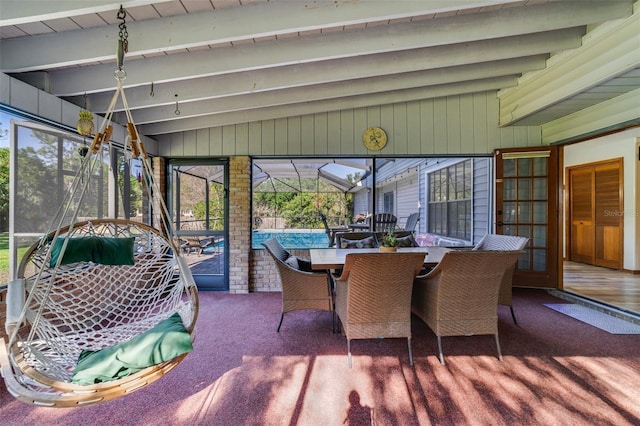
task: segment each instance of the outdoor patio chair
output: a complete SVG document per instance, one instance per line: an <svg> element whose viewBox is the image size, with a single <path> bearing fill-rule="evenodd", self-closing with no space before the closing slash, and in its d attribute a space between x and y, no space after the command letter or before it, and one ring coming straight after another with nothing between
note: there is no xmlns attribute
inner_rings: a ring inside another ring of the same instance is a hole
<svg viewBox="0 0 640 426"><path fill-rule="evenodd" d="M509 250L519 251L523 250L530 238L525 237L494 234L486 234L475 246L472 250L480 250L485 251L496 250L505 251ZM513 321L517 326L517 322L513 307L512 298L512 281L517 262L512 267L506 271L502 279L498 300L498 304L502 305L509 306Z"/></svg>
<svg viewBox="0 0 640 426"><path fill-rule="evenodd" d="M329 240L329 247L333 247L335 244L335 237L338 232L345 232L349 231L349 228L345 226L331 227L328 224L327 217L322 212L318 212L320 218L322 222Z"/></svg>
<svg viewBox="0 0 640 426"><path fill-rule="evenodd" d="M409 231L414 232L417 224L419 220L419 212L415 212L411 214L410 214L407 219L404 227L404 231Z"/></svg>
<svg viewBox="0 0 640 426"><path fill-rule="evenodd" d="M197 252L198 256L203 254L205 248L206 248L213 244L214 238L212 237L208 237L204 238L195 236L181 236L180 238L186 242L180 246L186 253L190 253L193 249Z"/></svg>
<svg viewBox="0 0 640 426"><path fill-rule="evenodd" d="M386 232L395 230L397 222L397 218L395 215L388 213L379 213L374 215L372 219L374 224L373 230L377 232Z"/></svg>
<svg viewBox="0 0 640 426"><path fill-rule="evenodd" d="M274 260L281 280L282 288L282 312L277 329L279 333L285 313L297 310L325 310L332 313L332 329L334 329L333 302L330 278L326 272L311 272L310 267L310 262L292 255L274 238L270 238L262 243Z"/></svg>
<svg viewBox="0 0 640 426"><path fill-rule="evenodd" d="M425 275L419 276L414 280L412 303L412 311L430 327L437 337L440 362L444 365L441 336L466 336L488 334L494 334L499 357L502 361L498 332L497 304L500 285L504 273L516 263L519 253L514 251L468 251L448 251L437 266Z"/></svg>
<svg viewBox="0 0 640 426"><path fill-rule="evenodd" d="M344 268L340 276L335 278L336 288L336 312L347 340L348 358L349 368L352 364L351 355L351 339L396 338L407 337L410 364L413 365L411 342L411 297L413 280L423 264L425 257L425 253L351 253L346 256Z"/></svg>

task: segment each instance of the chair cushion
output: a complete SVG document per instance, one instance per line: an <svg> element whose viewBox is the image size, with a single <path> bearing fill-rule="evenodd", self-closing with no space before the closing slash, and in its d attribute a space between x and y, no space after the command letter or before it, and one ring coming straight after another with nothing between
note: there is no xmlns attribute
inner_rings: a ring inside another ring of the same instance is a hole
<svg viewBox="0 0 640 426"><path fill-rule="evenodd" d="M293 255L290 255L285 261L286 264L295 269L307 272L313 272L311 267L311 263L309 260L303 259Z"/></svg>
<svg viewBox="0 0 640 426"><path fill-rule="evenodd" d="M180 314L176 313L149 330L129 340L98 351L82 350L77 365L72 377L72 382L83 385L87 385L114 380L137 372L145 368L171 360L193 349L190 335L184 326Z"/></svg>
<svg viewBox="0 0 640 426"><path fill-rule="evenodd" d="M110 265L134 265L134 242L135 238L110 238L106 237L88 236L90 237L69 238L67 245L62 258L61 265L78 262L84 262L88 261L101 264ZM61 253L65 237L60 237L56 239L51 252L50 267L54 267Z"/></svg>
<svg viewBox="0 0 640 426"><path fill-rule="evenodd" d="M293 256L290 256L283 262L292 268L297 270L301 270L300 269L297 257L292 255Z"/></svg>
<svg viewBox="0 0 640 426"><path fill-rule="evenodd" d="M340 248L346 249L347 248L375 248L375 241L373 236L362 239L354 240L350 240L343 238L341 240Z"/></svg>
<svg viewBox="0 0 640 426"><path fill-rule="evenodd" d="M308 260L300 258L297 258L299 269L306 272L314 272L311 266L311 262Z"/></svg>

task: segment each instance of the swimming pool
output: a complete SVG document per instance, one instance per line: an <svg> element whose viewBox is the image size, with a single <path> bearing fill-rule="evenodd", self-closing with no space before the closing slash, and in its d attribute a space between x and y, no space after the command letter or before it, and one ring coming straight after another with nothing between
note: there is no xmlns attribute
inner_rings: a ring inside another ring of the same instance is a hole
<svg viewBox="0 0 640 426"><path fill-rule="evenodd" d="M254 230L252 233L252 249L263 249L262 242L274 237L278 239L283 246L288 249L323 248L328 247L329 243L328 237L324 230L320 229L290 229L282 230L271 229L267 230Z"/></svg>

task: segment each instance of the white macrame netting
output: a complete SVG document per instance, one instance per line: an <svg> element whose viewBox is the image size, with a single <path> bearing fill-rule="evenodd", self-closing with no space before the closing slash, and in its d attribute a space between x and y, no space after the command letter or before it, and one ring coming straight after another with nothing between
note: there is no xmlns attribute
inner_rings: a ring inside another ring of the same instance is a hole
<svg viewBox="0 0 640 426"><path fill-rule="evenodd" d="M82 350L97 351L126 341L143 333L177 312L192 338L198 311L197 289L188 265L174 244L171 219L154 176L150 159L138 134L125 96L123 82L127 75L122 68L126 44L122 32L117 51L118 69L114 73L117 87L107 112L56 215L44 237L27 251L19 265L16 282L24 284L24 290L10 282L9 293L26 297L18 319L8 325L9 343L0 345L0 368L8 391L17 398L30 404L56 406L73 406L96 403L123 396L156 380L180 362L184 355L116 380L84 386L72 383L71 379ZM125 158L140 159L147 194L154 205L157 229L134 221L118 219L99 219L83 222L77 220L95 170L105 164L100 160L103 144L110 144L113 127L111 123L118 98L122 101L128 122L125 140ZM105 265L87 261L61 265L69 239L83 236L134 237L134 265ZM64 242L55 265L50 265L53 242L62 238ZM118 16L124 28L125 11L121 8Z"/></svg>
<svg viewBox="0 0 640 426"><path fill-rule="evenodd" d="M10 344L10 357L19 384L38 393L58 394L68 383L69 389L61 391L77 392L79 387L70 383L81 350L99 350L128 340L151 328L174 313L179 313L186 328L192 332L197 314L197 291L188 267L177 267L183 259L175 255L170 242L155 229L139 223L122 220L95 220L74 225L70 237L74 238L83 236L134 237L134 265L105 265L88 262L79 262L61 266L56 270L45 265L37 286L33 286L43 262L47 261L48 243L33 246L24 258L18 272L24 276L28 303L25 308L25 321L13 335ZM59 238L65 237L69 230L65 229L59 234ZM50 389L46 383L54 383Z"/></svg>

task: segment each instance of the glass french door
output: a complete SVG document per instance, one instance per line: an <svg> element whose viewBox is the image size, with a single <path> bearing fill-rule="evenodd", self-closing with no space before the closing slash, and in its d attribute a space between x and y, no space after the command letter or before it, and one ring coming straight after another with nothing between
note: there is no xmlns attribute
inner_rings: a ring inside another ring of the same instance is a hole
<svg viewBox="0 0 640 426"><path fill-rule="evenodd" d="M226 160L169 160L169 210L172 216L177 242L182 253L189 265L199 290L212 290L225 291L229 289L228 270L228 196L228 169Z"/></svg>
<svg viewBox="0 0 640 426"><path fill-rule="evenodd" d="M508 149L495 151L496 177L495 193L496 197L496 233L501 234L528 237L529 241L524 254L520 256L512 283L516 286L550 288L557 288L560 270L558 253L562 238L558 226L559 222L558 155L556 147Z"/></svg>

